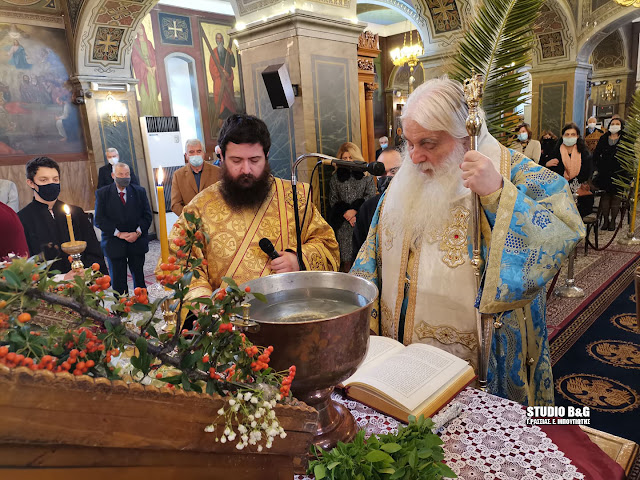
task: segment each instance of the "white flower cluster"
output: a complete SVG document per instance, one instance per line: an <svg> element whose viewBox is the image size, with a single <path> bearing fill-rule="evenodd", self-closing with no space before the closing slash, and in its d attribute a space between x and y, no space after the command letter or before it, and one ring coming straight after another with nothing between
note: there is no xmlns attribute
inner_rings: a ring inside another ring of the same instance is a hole
<svg viewBox="0 0 640 480"><path fill-rule="evenodd" d="M265 446L270 449L276 436L285 439L287 434L281 426L274 411L277 401L281 399L280 395L270 401L264 400L262 391L247 391L238 393L228 401L229 409L225 411L224 407L219 409L217 413L225 418L225 428L221 437L214 439L222 443L237 441L236 448L240 450L248 445L257 446L257 451L261 452ZM215 432L215 423L205 427L205 432ZM237 434L234 430L234 423L237 424ZM260 444L264 440L264 446Z"/></svg>

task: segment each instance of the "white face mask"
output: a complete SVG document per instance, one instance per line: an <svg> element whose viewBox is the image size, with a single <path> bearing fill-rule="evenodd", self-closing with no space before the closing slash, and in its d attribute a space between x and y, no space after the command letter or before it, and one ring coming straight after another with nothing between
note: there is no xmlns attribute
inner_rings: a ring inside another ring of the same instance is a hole
<svg viewBox="0 0 640 480"><path fill-rule="evenodd" d="M578 138L576 137L563 137L563 142L565 146L574 146L577 142Z"/></svg>
<svg viewBox="0 0 640 480"><path fill-rule="evenodd" d="M609 127L609 131L612 133L617 133L621 130L621 126L619 125L612 125Z"/></svg>
<svg viewBox="0 0 640 480"><path fill-rule="evenodd" d="M108 158L108 162L112 165L114 165L118 163L119 162L119 158L120 157L116 156L109 159Z"/></svg>
<svg viewBox="0 0 640 480"><path fill-rule="evenodd" d="M588 127L591 129L595 129L596 127L596 123L588 123Z"/></svg>

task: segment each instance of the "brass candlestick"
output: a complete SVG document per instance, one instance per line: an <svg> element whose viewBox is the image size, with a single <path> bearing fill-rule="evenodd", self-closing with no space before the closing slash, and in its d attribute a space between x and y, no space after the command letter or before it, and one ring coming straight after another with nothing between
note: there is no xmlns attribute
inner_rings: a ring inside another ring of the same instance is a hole
<svg viewBox="0 0 640 480"><path fill-rule="evenodd" d="M478 137L482 124L482 119L479 114L478 108L483 96L483 83L481 74L476 74L472 68L471 78L464 80L464 93L466 102L468 106L468 115L466 121L466 128L470 138L470 150L478 150ZM478 311L480 317L479 334L480 346L479 367L479 388L486 392L488 388L488 371L492 340L495 328L500 326L500 322L494 322L493 316L482 314ZM480 290L484 263L481 253L481 223L482 207L478 194L472 193L472 258L471 263L473 267L475 276L477 289Z"/></svg>
<svg viewBox="0 0 640 480"><path fill-rule="evenodd" d="M85 241L69 241L61 244L61 249L66 253L72 257L71 268L74 271L78 272L84 270L84 265L81 259L82 254L85 250L87 245Z"/></svg>

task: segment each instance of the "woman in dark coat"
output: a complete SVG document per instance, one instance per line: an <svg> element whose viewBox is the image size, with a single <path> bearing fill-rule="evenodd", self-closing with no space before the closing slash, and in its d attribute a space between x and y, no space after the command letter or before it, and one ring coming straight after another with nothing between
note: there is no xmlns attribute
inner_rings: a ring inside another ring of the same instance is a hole
<svg viewBox="0 0 640 480"><path fill-rule="evenodd" d="M357 212L364 201L376 195L376 187L372 176L359 172L355 172L345 168L338 168L329 181L330 191L330 205L331 209L329 223L334 229L340 250L341 266L339 271L348 272L353 259L353 251L352 241ZM337 158L349 161L364 161L359 148L351 142L342 144L337 154Z"/></svg>
<svg viewBox="0 0 640 480"><path fill-rule="evenodd" d="M556 144L556 148L550 156L550 159L541 159L540 164L546 167L565 178L570 184L576 179L584 187L590 179L593 171L592 157L580 133L579 127L574 123L569 123L563 127L561 140ZM584 195L579 197L578 202L578 209L582 217L592 213L594 200L592 195Z"/></svg>
<svg viewBox="0 0 640 480"><path fill-rule="evenodd" d="M616 219L620 210L621 200L619 196L622 189L614 184L614 178L620 177L623 173L620 163L616 156L620 140L624 136L622 120L617 118L611 121L608 131L603 135L599 139L593 155L595 164L598 172L593 181L594 185L598 188L605 191L600 200L599 213L604 219L603 229L614 231L616 227Z"/></svg>

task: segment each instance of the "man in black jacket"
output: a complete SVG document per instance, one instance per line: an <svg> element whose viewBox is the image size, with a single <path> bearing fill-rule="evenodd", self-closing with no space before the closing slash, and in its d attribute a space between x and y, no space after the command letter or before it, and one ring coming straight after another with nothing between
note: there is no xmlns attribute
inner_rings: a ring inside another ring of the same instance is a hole
<svg viewBox="0 0 640 480"><path fill-rule="evenodd" d="M51 268L67 274L71 269L71 265L68 259L68 254L64 253L61 248L62 243L69 242L70 238L66 215L63 209L65 203L58 199L60 192L60 167L54 160L48 157L39 157L29 161L26 166L26 183L34 192L34 200L17 213L23 226L30 255L40 255L46 260L52 260L56 259ZM87 269L94 263L98 263L102 272L107 273L102 253L93 228L85 212L80 207L68 204L70 212L75 240L87 242L87 246L82 255L82 260ZM71 272L69 278L74 277Z"/></svg>
<svg viewBox="0 0 640 480"><path fill-rule="evenodd" d="M105 186L110 185L114 183L114 181L111 174L112 174L113 165L119 163L119 154L116 148L106 148L106 156L108 163L100 168L98 172L98 184L97 188L99 189ZM139 182L134 172L131 172L131 183L135 185L139 185Z"/></svg>
<svg viewBox="0 0 640 480"><path fill-rule="evenodd" d="M379 200L402 163L402 159L398 150L394 149L384 149L377 160L385 164L385 175L378 177L378 186L379 194L365 201L358 210L356 217L356 223L353 232L353 256L354 260L367 237L372 220L377 208Z"/></svg>
<svg viewBox="0 0 640 480"><path fill-rule="evenodd" d="M96 192L95 223L102 231L102 243L110 262L113 289L120 293L128 293L127 280L127 264L133 277L134 287L146 287L143 270L145 255L148 251L148 240L147 233L152 221L152 215L146 192L142 187L130 184L131 179L129 166L123 163L119 163L114 166L112 175L115 183L100 189Z"/></svg>

